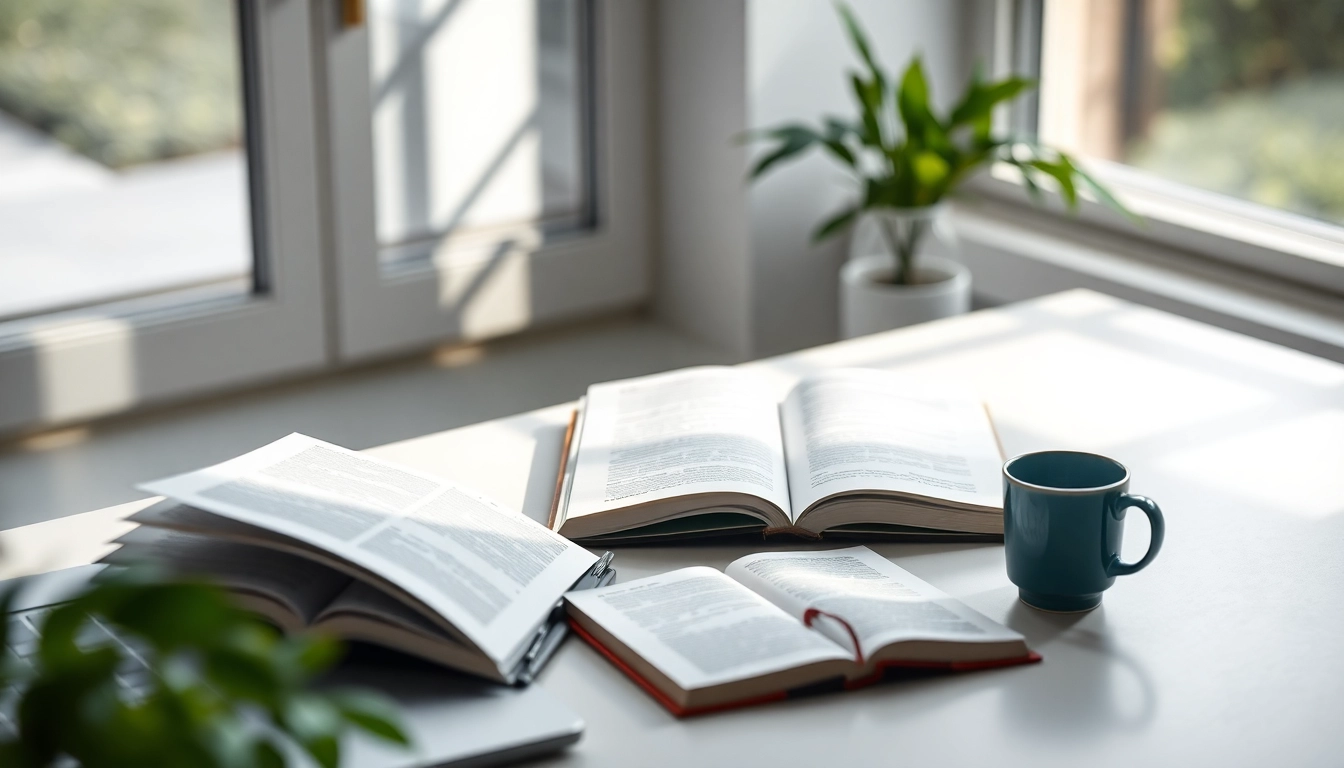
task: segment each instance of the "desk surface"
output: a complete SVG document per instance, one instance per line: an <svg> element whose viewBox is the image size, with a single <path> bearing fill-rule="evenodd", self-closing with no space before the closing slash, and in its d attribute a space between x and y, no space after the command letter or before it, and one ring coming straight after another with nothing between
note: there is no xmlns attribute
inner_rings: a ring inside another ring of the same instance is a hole
<svg viewBox="0 0 1344 768"><path fill-rule="evenodd" d="M1167 541L1155 564L1140 574L1118 580L1099 609L1084 615L1049 615L1024 607L1006 577L1001 546L904 544L873 547L907 569L1025 635L1045 659L1040 665L916 681L678 721L581 642L568 642L540 682L574 707L589 724L581 743L545 764L786 766L829 763L924 765L1340 765L1343 759L1344 649L1344 366L1085 291L1073 291L1026 303L751 363L774 377L783 393L800 374L832 365L880 367L962 378L977 386L990 406L1008 455L1057 446L1111 454L1131 467L1133 491L1156 498L1167 515ZM376 448L370 452L461 481L545 520L568 407L558 406ZM120 519L151 502L145 500L1 533L6 576L89 562L107 549L100 544L130 527ZM763 546L721 546L621 549L616 560L622 581L697 563L719 567ZM1130 560L1145 549L1148 534L1141 516L1131 516L1125 551Z"/></svg>

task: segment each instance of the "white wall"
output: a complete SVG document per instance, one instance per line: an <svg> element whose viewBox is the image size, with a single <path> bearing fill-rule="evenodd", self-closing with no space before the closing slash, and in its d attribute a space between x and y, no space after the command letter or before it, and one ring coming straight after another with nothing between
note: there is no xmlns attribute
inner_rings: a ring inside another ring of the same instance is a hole
<svg viewBox="0 0 1344 768"><path fill-rule="evenodd" d="M741 0L665 0L658 5L656 70L658 239L654 304L656 314L676 328L746 358L751 354L751 284L746 190L742 182L747 153L730 139L746 125L746 6Z"/></svg>
<svg viewBox="0 0 1344 768"><path fill-rule="evenodd" d="M733 144L734 135L744 129L797 120L816 122L822 114L854 115L846 71L857 64L830 0L660 0L658 32L660 250L655 306L664 321L748 358L774 354L836 339L837 275L847 241L843 237L814 247L810 231L855 191L838 167L818 154L779 168L755 186L746 184L748 153ZM964 40L969 26L958 12L967 4L934 0L852 0L852 6L868 31L876 54L895 80L916 50L922 53L937 98L954 96L967 71Z"/></svg>

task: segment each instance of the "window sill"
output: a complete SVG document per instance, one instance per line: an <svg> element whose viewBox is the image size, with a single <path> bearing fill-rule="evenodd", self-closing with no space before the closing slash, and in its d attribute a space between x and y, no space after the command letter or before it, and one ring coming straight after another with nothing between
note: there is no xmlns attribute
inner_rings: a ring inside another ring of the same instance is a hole
<svg viewBox="0 0 1344 768"><path fill-rule="evenodd" d="M1091 199L1081 199L1076 215L1061 220L1062 205L1056 200L1051 205L1057 214L1052 217L1061 229L1103 230L1130 240L1140 240L1180 259L1191 254L1232 266L1235 270L1262 273L1281 280L1344 297L1344 227L1173 183L1116 163L1089 159L1087 168L1144 220L1138 226ZM1002 164L970 182L974 193L1039 214L1013 168Z"/></svg>
<svg viewBox="0 0 1344 768"><path fill-rule="evenodd" d="M1002 200L983 199L955 204L953 220L965 263L974 271L976 296L990 304L1017 301L1072 288L1089 288L1344 363L1344 301L1329 290L1319 290L1285 279L1278 279L1115 231Z"/></svg>

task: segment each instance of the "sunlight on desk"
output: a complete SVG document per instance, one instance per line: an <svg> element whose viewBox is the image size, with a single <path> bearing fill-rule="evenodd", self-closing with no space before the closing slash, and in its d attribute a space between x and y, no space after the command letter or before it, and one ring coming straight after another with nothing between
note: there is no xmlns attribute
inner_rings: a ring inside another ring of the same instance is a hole
<svg viewBox="0 0 1344 768"><path fill-rule="evenodd" d="M1099 339L1061 330L963 348L954 353L899 367L904 372L972 382L990 406L997 425L1031 436L1031 446L1105 450L1155 438L1181 428L1229 417L1272 400L1266 391L1148 355L1143 355Z"/></svg>
<svg viewBox="0 0 1344 768"><path fill-rule="evenodd" d="M1159 468L1198 485L1205 485L1215 491L1249 499L1262 504L1265 509L1285 512L1312 519L1321 519L1344 512L1344 409L1331 409L1311 413L1289 421L1278 422L1262 428L1250 429L1222 440L1207 443L1170 455L1158 463ZM1272 446L1294 446L1295 450L1265 450Z"/></svg>
<svg viewBox="0 0 1344 768"><path fill-rule="evenodd" d="M1236 334L1231 334L1197 322L1145 309L1136 309L1116 316L1109 323L1116 329L1135 336L1137 342L1180 348L1207 360L1226 363L1230 374L1268 376L1306 385L1324 387L1344 385L1344 367L1305 353Z"/></svg>

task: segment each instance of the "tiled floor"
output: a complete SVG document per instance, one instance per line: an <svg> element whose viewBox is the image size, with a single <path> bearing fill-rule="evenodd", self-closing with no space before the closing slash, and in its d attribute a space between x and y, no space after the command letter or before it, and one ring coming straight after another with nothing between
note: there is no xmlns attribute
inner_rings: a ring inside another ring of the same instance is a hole
<svg viewBox="0 0 1344 768"><path fill-rule="evenodd" d="M480 346L444 350L414 358L189 405L168 408L0 445L0 528L9 528L145 497L132 487L135 483L217 462L296 430L355 450L574 399L591 383L698 364L732 362L726 352L681 336L644 318L626 317L504 340Z"/></svg>

